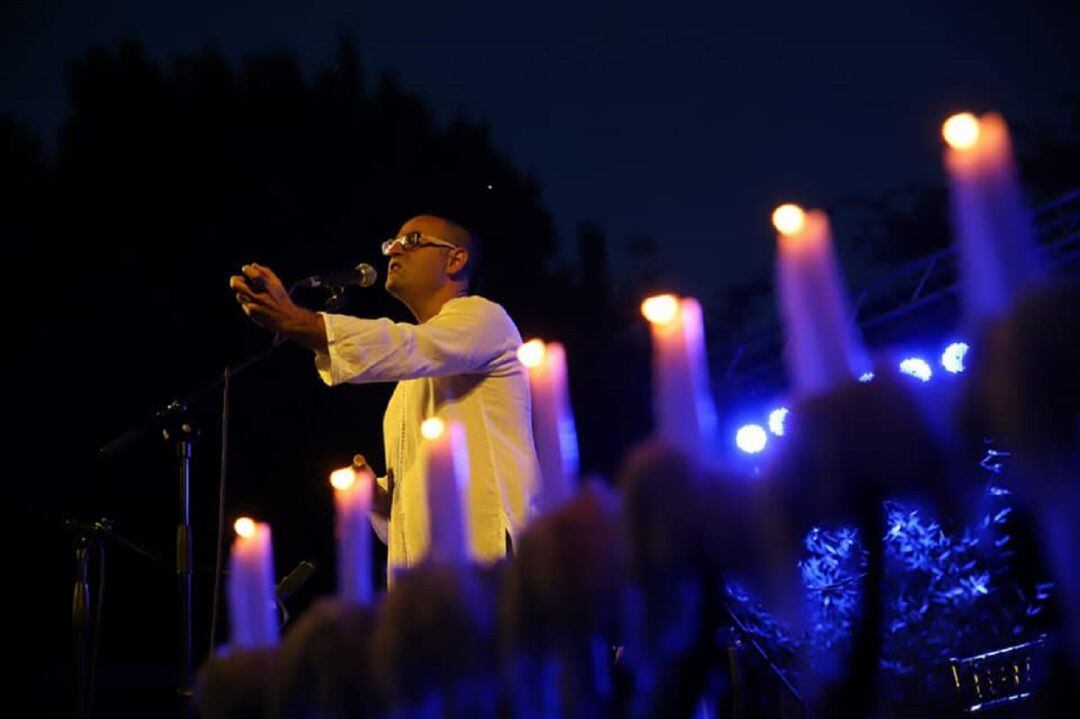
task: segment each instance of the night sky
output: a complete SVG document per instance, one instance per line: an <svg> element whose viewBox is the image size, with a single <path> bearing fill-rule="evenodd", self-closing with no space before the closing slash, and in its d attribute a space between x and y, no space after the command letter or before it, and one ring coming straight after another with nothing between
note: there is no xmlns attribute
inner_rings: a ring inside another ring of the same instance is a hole
<svg viewBox="0 0 1080 719"><path fill-rule="evenodd" d="M616 280L636 286L627 239L651 236L673 289L709 300L714 290L770 276L774 240L768 214L782 201L829 205L844 196L874 196L900 186L942 184L940 122L956 110L1001 111L1014 126L1053 128L1066 123L1066 97L1080 93L1080 2L241 2L207 0L5 1L0 10L0 109L37 132L49 151L68 111L63 69L92 44L115 48L125 38L143 42L147 55L163 63L212 46L237 65L249 54L294 52L309 76L334 63L343 38L354 40L369 90L380 73L391 72L447 121L459 115L490 124L494 144L519 168L535 173L560 235L563 255L572 260L579 220L594 220L605 230ZM69 698L55 688L65 684L70 659L71 539L58 523L61 511L90 520L94 511L117 518L121 529L164 552L159 564L116 550L111 557L105 664L114 702L131 702L127 688L138 682L172 702L171 543L174 541L175 488L171 453L148 439L116 460L102 463L92 450L140 421L164 401L204 382L227 358L238 358L227 342L267 341L264 331L248 326L221 282L193 303L167 292L187 279L175 267L160 268L143 260L159 250L143 231L158 219L140 216L109 245L109 217L90 225L109 253L79 243L80 191L95 179L79 177L67 206L27 237L53 239L81 274L73 287L53 291L52 247L34 247L35 264L20 267L24 294L9 303L14 407L26 400L18 424L29 437L16 442L9 466L61 466L56 482L38 481L39 468L15 483L16 533L32 551L13 552L23 609L10 614L39 629L41 659L16 663L38 670L33 688L51 705ZM322 391L307 353L293 346L236 381L231 397L228 511L274 518L279 570L330 556L332 507L324 476L358 451L382 455L379 427L389 386ZM580 287L567 281L563 318L538 296L533 316L551 315L543 327L566 322L584 469L610 474L630 444L649 432L648 333L637 315L625 316L600 282ZM218 482L217 390L196 409L205 434L194 456L196 556L210 563ZM772 393L765 381L724 378L720 398L726 417L735 422L744 386ZM50 195L28 191L30 212L9 213L34 229L36 213L51 210ZM382 237L356 237L358 260L384 264L373 252ZM208 612L210 583L196 582L196 608ZM329 590L332 571L320 571L308 596ZM100 288L93 268L121 257ZM183 226L168 237L215 236ZM211 217L230 217L240 229L243 206ZM197 643L210 622L196 614ZM841 249L850 228L836 222Z"/></svg>
<svg viewBox="0 0 1080 719"><path fill-rule="evenodd" d="M491 123L494 141L515 163L537 174L565 244L582 218L598 220L608 233L616 271L625 272L625 241L634 235L658 237L662 254L694 289L767 271L771 249L767 213L781 199L820 205L847 193L873 194L910 182L940 182L938 124L955 109L998 110L1014 121L1061 122L1063 96L1080 88L1080 22L1071 3L909 2L877 6L870 3L621 3L392 2L332 3L268 1L240 3L115 0L111 2L8 3L4 25L0 109L33 126L50 145L67 108L62 76L65 61L92 43L113 44L124 36L142 40L151 55L162 60L212 44L236 62L253 51L295 51L309 72L331 63L341 37L355 38L369 80L386 69L432 104L443 119L459 114Z"/></svg>

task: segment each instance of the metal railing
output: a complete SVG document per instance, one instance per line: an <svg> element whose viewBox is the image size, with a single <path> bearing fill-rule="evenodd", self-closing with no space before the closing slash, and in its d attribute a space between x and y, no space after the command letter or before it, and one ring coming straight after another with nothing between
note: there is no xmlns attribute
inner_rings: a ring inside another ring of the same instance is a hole
<svg viewBox="0 0 1080 719"><path fill-rule="evenodd" d="M957 288L957 259L955 248L951 246L900 267L855 294L855 316L864 334L888 326L916 312L953 299ZM775 324L768 329L728 346L731 350L713 360L712 374L719 384L743 386L776 382L779 376L784 339L780 326ZM1069 272L1080 262L1080 188L1076 188L1041 206L1032 213L1040 244L1051 267L1060 272Z"/></svg>

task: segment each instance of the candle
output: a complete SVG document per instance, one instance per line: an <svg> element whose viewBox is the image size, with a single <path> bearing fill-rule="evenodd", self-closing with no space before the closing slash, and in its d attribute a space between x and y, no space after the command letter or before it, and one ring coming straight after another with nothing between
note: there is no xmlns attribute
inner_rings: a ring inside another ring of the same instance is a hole
<svg viewBox="0 0 1080 719"><path fill-rule="evenodd" d="M806 397L824 394L838 385L859 376L870 367L867 356L861 344L846 297L833 247L829 222L825 213L818 210L806 212L796 205L786 203L775 210L771 219L778 233L777 284L778 303L787 341L785 357L795 396Z"/></svg>
<svg viewBox="0 0 1080 719"><path fill-rule="evenodd" d="M466 439L463 425L459 422L444 423L441 419L433 417L424 421L421 426L421 433L424 439L421 454L424 470L430 541L427 557L431 561L443 563L460 563L467 560L469 543L467 519L465 515L464 493L467 489L469 476Z"/></svg>
<svg viewBox="0 0 1080 719"><path fill-rule="evenodd" d="M945 162L950 182L951 211L958 255L964 317L969 327L974 330L1005 313L1019 290L1040 277L1042 271L1033 228L1018 184L1007 125L999 114L988 114L978 118L968 112L950 117L943 125L942 134L947 144Z"/></svg>
<svg viewBox="0 0 1080 719"><path fill-rule="evenodd" d="M709 382L701 307L697 300L690 298L679 299L672 295L658 295L645 300L641 305L642 314L650 321L653 350L653 403L656 432L659 438L683 449L696 459L705 459L716 449L717 417Z"/></svg>
<svg viewBox="0 0 1080 719"><path fill-rule="evenodd" d="M335 516L335 527L337 543L338 595L343 602L364 606L370 605L373 595L371 557L371 530L369 526L374 477L362 455L357 455L352 466L337 470L331 474L330 480L334 490Z"/></svg>
<svg viewBox="0 0 1080 719"><path fill-rule="evenodd" d="M279 628L277 619L271 531L268 524L256 522L245 517L237 520L234 526L237 535L231 548L230 571L228 582L232 650L275 646L279 639Z"/></svg>
<svg viewBox="0 0 1080 719"><path fill-rule="evenodd" d="M579 457L575 424L569 397L565 351L561 343L548 343L535 339L523 344L518 353L520 361L528 368L533 422L533 433L541 471L540 510L546 512L564 503L573 495L579 468Z"/></svg>

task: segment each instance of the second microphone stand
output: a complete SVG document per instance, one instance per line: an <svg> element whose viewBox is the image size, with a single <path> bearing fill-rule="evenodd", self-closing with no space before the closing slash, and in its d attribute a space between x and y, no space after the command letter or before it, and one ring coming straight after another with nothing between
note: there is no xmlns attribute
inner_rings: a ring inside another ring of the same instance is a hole
<svg viewBox="0 0 1080 719"><path fill-rule="evenodd" d="M227 368L223 375L216 378L182 399L173 401L155 413L151 420L116 437L98 450L99 457L108 458L124 452L154 430L160 430L162 438L174 446L179 495L176 535L176 585L178 629L177 666L177 695L188 712L193 693L192 596L192 546L190 492L193 449L200 432L193 420L190 409L206 396L227 385L227 380L268 358L286 339L277 333L271 344L238 363ZM317 286L329 293L322 303L323 311L338 311L345 301L344 286L323 283ZM290 297L305 285L297 283L289 288Z"/></svg>

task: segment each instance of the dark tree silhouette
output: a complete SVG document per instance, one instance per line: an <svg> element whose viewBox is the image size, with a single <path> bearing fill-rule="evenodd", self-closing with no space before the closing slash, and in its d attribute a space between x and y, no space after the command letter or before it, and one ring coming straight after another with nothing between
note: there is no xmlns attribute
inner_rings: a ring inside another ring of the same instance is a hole
<svg viewBox="0 0 1080 719"><path fill-rule="evenodd" d="M67 678L72 566L61 518L110 515L123 533L161 551L160 564L111 547L99 693L103 711L118 698L119 676L144 666L124 693L125 708L143 701L148 711L170 701L173 600L171 553L177 505L172 454L154 433L116 460L100 461L94 451L107 440L220 374L224 366L269 342L237 309L226 282L242 263L254 260L272 267L285 280L366 261L383 266L377 245L413 213L444 214L476 230L484 249L481 292L505 305L525 335L559 339L569 347L582 438L600 438L585 455L588 469L610 469L647 422L648 402L618 388L646 366L642 349L612 355L612 337L637 321L611 300L601 234L582 240L583 272L556 264L557 237L537 181L494 148L487 126L464 117L440 124L424 101L388 76L367 80L350 41L343 42L335 64L307 78L291 53L263 54L234 67L212 47L159 64L135 41L112 48L91 48L68 64L71 107L52 156L45 156L33 135L9 119L0 123L1 180L12 211L4 213L6 267L16 270L5 313L19 340L8 360L29 431L15 458L39 473L51 465L63 465L51 484L27 481L20 486L23 531L44 538L25 569L45 598L27 614L48 613L37 675ZM333 567L329 472L360 451L382 465L381 418L390 385L325 389L315 376L309 352L289 346L232 381L228 516L252 514L273 522L278 571L283 574L305 557ZM196 653L205 653L216 515L220 394L211 393L191 408L203 432L196 446L192 494L196 557ZM345 312L410 320L402 306L380 290L355 291ZM293 609L334 586L331 570L320 571ZM51 686L39 688L44 707L64 700Z"/></svg>

